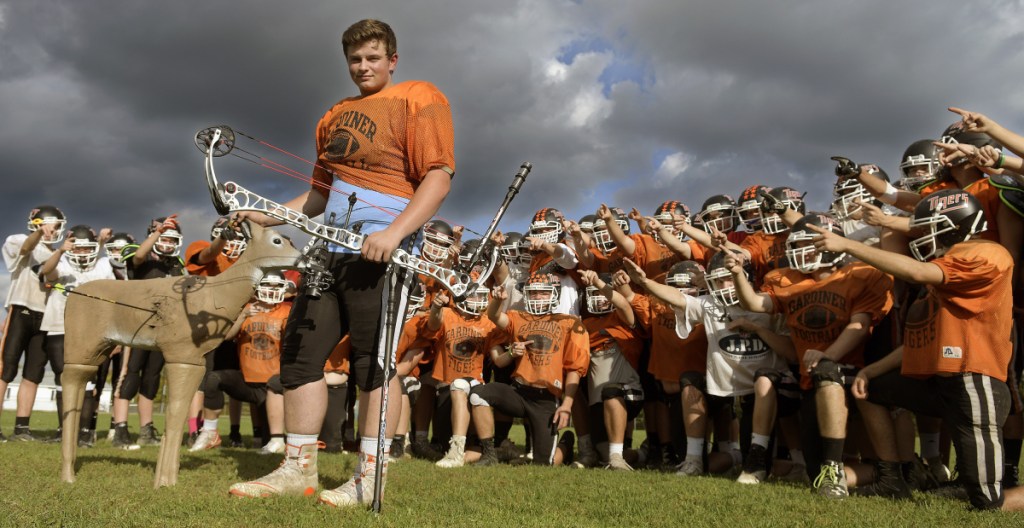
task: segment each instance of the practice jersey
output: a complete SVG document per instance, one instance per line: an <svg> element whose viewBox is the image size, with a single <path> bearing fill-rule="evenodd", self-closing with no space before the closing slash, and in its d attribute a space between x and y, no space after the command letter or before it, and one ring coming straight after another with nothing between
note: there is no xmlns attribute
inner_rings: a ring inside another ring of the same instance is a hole
<svg viewBox="0 0 1024 528"><path fill-rule="evenodd" d="M651 340L648 372L661 382L678 383L682 374L686 372L694 372L705 373L707 366L707 352L708 348L707 337L703 330L702 324L698 323L686 338L681 338L676 331L676 317L672 307L656 298L641 294L635 294L631 302L635 314L639 323L647 332Z"/></svg>
<svg viewBox="0 0 1024 528"><path fill-rule="evenodd" d="M121 254L125 267L127 278L131 280L141 280L171 276L180 276L186 274L184 262L180 257L160 256L151 251L142 263L137 265L134 262L134 257L139 248L139 244L129 244L122 248Z"/></svg>
<svg viewBox="0 0 1024 528"><path fill-rule="evenodd" d="M777 269L789 267L785 252L787 248L786 243L788 236L788 232L776 234L769 234L762 231L757 231L748 235L739 246L750 253L750 263L754 276L754 288L759 288L768 272Z"/></svg>
<svg viewBox="0 0 1024 528"><path fill-rule="evenodd" d="M274 306L272 310L253 314L245 319L235 340L238 348L239 360L243 377L247 383L265 383L273 376L279 374L280 367L281 338L292 304L289 300Z"/></svg>
<svg viewBox="0 0 1024 528"><path fill-rule="evenodd" d="M88 282L105 279L116 280L111 264L105 256L97 259L92 269L85 271L76 270L68 261L68 254L66 253L61 256L56 268L57 279L50 284L55 286L60 285L67 291L72 290ZM40 330L46 332L50 335L63 335L65 330L65 309L68 295L74 295L74 293L66 293L55 288L48 297L43 314ZM101 303L105 301L92 300L92 302Z"/></svg>
<svg viewBox="0 0 1024 528"><path fill-rule="evenodd" d="M771 271L765 278L763 289L771 298L775 311L784 314L797 355L800 361L801 385L806 391L812 388L811 379L803 362L804 353L810 349L824 351L838 338L855 313L869 314L871 327L877 324L893 305L893 281L890 276L866 264L855 262L835 270L823 280L817 281L810 276L790 268ZM863 342L836 362L857 367L864 367Z"/></svg>
<svg viewBox="0 0 1024 528"><path fill-rule="evenodd" d="M186 269L189 275L197 275L211 277L215 276L221 273L231 266L235 261L227 257L222 253L218 253L212 261L204 265L198 263L198 254L205 249L211 246L211 242L200 240L192 243L187 247L185 261L186 265Z"/></svg>
<svg viewBox="0 0 1024 528"><path fill-rule="evenodd" d="M454 176L455 171L453 126L448 100L433 84L422 81L407 81L390 86L370 96L356 96L341 100L326 112L317 125L315 141L318 163L314 169L312 190L327 198L325 219L333 212L339 224L347 215L349 195L356 192L357 204L350 219L353 224L361 224L361 233L366 234L382 230L402 211L427 173L436 168ZM331 246L332 252L345 249Z"/></svg>
<svg viewBox="0 0 1024 528"><path fill-rule="evenodd" d="M555 314L535 316L523 312L511 311L506 314L510 323L506 330L509 340L519 342L531 341L522 357L517 360L512 376L529 385L546 386L555 397L560 397L564 388L566 372L575 371L582 377L587 373L590 360L588 332L579 319L573 315Z"/></svg>
<svg viewBox="0 0 1024 528"><path fill-rule="evenodd" d="M437 355L431 377L444 384L450 384L459 378L471 378L482 383L484 359L489 357L489 352L492 347L503 343L508 339L486 316L468 317L451 308L441 308L441 327L438 332L435 344Z"/></svg>
<svg viewBox="0 0 1024 528"><path fill-rule="evenodd" d="M350 365L349 360L351 351L350 334L345 334L334 348L331 354L325 363L324 372L330 372L350 374Z"/></svg>
<svg viewBox="0 0 1024 528"><path fill-rule="evenodd" d="M607 314L584 317L581 321L587 329L589 337L591 360L605 350L615 349L625 358L634 369L638 369L641 355L643 350L643 342L636 328L629 328L614 311Z"/></svg>
<svg viewBox="0 0 1024 528"><path fill-rule="evenodd" d="M709 295L695 297L684 294L686 308L675 308L675 329L679 337L685 339L702 330L707 340L707 368L706 385L708 394L716 396L740 396L754 393L755 372L763 368L785 370L787 366L785 360L776 354L757 333L731 330L727 327L732 320L744 318L784 336L786 332L782 317L771 314L749 312L737 306L729 307L727 311Z"/></svg>
<svg viewBox="0 0 1024 528"><path fill-rule="evenodd" d="M909 377L928 377L937 373L980 373L1005 382L1011 356L1012 296L1011 288L1013 261L1008 251L997 243L981 240L973 240L953 245L942 257L928 261L941 268L944 275L942 284L927 286L908 311L905 331L902 373Z"/></svg>
<svg viewBox="0 0 1024 528"><path fill-rule="evenodd" d="M21 255L20 251L29 235L25 234L16 234L10 236L5 240L2 251L7 270L10 274L10 280L8 292L5 303L5 307L9 313L12 305L22 306L36 312L42 313L46 308L48 290L43 286L33 268L38 267L48 260L54 251L46 244L39 242L28 255Z"/></svg>

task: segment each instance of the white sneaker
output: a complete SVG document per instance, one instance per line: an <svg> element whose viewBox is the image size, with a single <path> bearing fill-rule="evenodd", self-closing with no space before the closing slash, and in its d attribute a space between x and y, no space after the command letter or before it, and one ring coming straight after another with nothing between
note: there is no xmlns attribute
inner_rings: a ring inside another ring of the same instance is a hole
<svg viewBox="0 0 1024 528"><path fill-rule="evenodd" d="M764 481L766 477L766 470L757 470L752 472L742 471L737 480L737 482L743 484L758 484Z"/></svg>
<svg viewBox="0 0 1024 528"><path fill-rule="evenodd" d="M188 451L193 452L201 451L215 448L221 445L222 441L219 433L215 430L202 429L195 441Z"/></svg>
<svg viewBox="0 0 1024 528"><path fill-rule="evenodd" d="M360 454L360 459L366 458L357 467L358 472L348 481L336 489L322 491L319 496L319 502L334 507L346 507L372 504L374 489L376 482L376 470L375 457ZM383 469L383 476L385 480L382 484L382 492L386 483L387 463L385 461Z"/></svg>
<svg viewBox="0 0 1024 528"><path fill-rule="evenodd" d="M314 494L318 486L317 460L318 442L301 446L287 446L288 453L278 468L269 474L257 480L241 483L236 483L229 488L229 494L240 497L255 497L260 498L281 495L301 495L310 496Z"/></svg>
<svg viewBox="0 0 1024 528"><path fill-rule="evenodd" d="M704 474L702 458L697 457L687 457L677 467L676 476L699 476Z"/></svg>
<svg viewBox="0 0 1024 528"><path fill-rule="evenodd" d="M263 455L284 453L286 445L283 438L276 437L270 439L270 441L259 450L259 454Z"/></svg>
<svg viewBox="0 0 1024 528"><path fill-rule="evenodd" d="M621 454L616 453L609 455L609 459L608 464L604 467L609 470L628 471L633 471L633 468L626 462Z"/></svg>
<svg viewBox="0 0 1024 528"><path fill-rule="evenodd" d="M465 440L457 441L454 437L450 441L450 448L445 457L435 463L437 466L443 468L454 468L464 466L464 458Z"/></svg>

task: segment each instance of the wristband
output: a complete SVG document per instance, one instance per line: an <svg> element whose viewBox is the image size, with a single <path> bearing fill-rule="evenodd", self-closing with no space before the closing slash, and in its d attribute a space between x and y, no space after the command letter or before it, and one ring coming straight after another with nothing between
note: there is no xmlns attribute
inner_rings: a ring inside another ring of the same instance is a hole
<svg viewBox="0 0 1024 528"><path fill-rule="evenodd" d="M1005 157L1004 153L1001 152L999 157L994 166L995 169L1000 169L1005 161Z"/></svg>
<svg viewBox="0 0 1024 528"><path fill-rule="evenodd" d="M890 182L886 182L886 188L884 192L878 196L879 200L889 205L894 205L897 200L898 191Z"/></svg>

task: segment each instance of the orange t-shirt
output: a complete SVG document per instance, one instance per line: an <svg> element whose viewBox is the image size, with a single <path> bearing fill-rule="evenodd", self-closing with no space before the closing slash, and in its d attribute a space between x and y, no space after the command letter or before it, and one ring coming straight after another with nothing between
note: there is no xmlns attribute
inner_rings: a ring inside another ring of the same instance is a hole
<svg viewBox="0 0 1024 528"><path fill-rule="evenodd" d="M199 253L210 246L212 242L200 240L192 243L187 247L185 261L187 271L191 275L197 275L211 277L215 276L223 272L233 264L234 260L229 259L221 253L217 254L214 260L204 265L195 261Z"/></svg>
<svg viewBox="0 0 1024 528"><path fill-rule="evenodd" d="M506 336L485 316L470 318L451 308L441 308L441 325L435 345L437 352L437 360L431 375L437 381L449 384L459 378L472 378L482 383L484 359L488 357L491 348L506 341Z"/></svg>
<svg viewBox="0 0 1024 528"><path fill-rule="evenodd" d="M643 341L635 328L628 327L614 311L610 313L583 318L582 322L588 331L591 353L600 351L612 346L617 346L620 352L633 368L638 372L640 359L643 349Z"/></svg>
<svg viewBox="0 0 1024 528"><path fill-rule="evenodd" d="M452 118L448 100L434 85L424 81L406 81L386 88L375 94L343 99L326 112L317 125L316 136L317 166L313 172L313 190L327 197L335 175L344 182L394 196L411 198L423 177L431 170L441 169L453 176L455 168Z"/></svg>
<svg viewBox="0 0 1024 528"><path fill-rule="evenodd" d="M747 236L740 247L750 252L750 262L753 268L755 287L760 287L766 274L775 269L788 268L788 262L785 253L788 233L774 234L767 234L762 231L758 231Z"/></svg>
<svg viewBox="0 0 1024 528"><path fill-rule="evenodd" d="M546 386L551 393L560 397L564 388L565 372L576 371L581 377L586 375L590 363L588 333L579 318L571 315L553 314L536 316L514 310L507 312L509 323L506 333L512 341L533 341L526 349L526 354L517 360L512 378L518 378L529 385Z"/></svg>
<svg viewBox="0 0 1024 528"><path fill-rule="evenodd" d="M893 281L890 276L864 263L854 262L835 270L825 280L817 281L810 276L789 268L773 270L766 275L762 289L770 295L776 312L784 314L800 363L801 385L805 390L812 387L811 379L803 362L803 355L808 349L825 350L839 337L854 314L865 313L870 316L872 328L887 314L893 303ZM836 362L859 367L864 367L863 342Z"/></svg>
<svg viewBox="0 0 1024 528"><path fill-rule="evenodd" d="M926 294L911 305L907 315L901 373L909 377L928 377L938 373L980 373L1005 382L1011 356L1012 296L1011 288L1013 261L1008 251L999 244L984 240L973 240L954 245L944 256L928 261L942 268L944 276L942 284L927 286Z"/></svg>
<svg viewBox="0 0 1024 528"><path fill-rule="evenodd" d="M706 373L707 363L708 339L702 323L696 324L686 339L680 339L676 331L676 317L673 308L658 299L639 294L635 294L631 304L639 322L647 331L651 338L650 357L647 370L659 381L678 383L683 372L695 372Z"/></svg>
<svg viewBox="0 0 1024 528"><path fill-rule="evenodd" d="M239 356L240 365L244 380L248 383L265 383L273 376L280 373L280 342L292 304L289 300L275 306L271 311L253 314L245 319L236 338Z"/></svg>
<svg viewBox="0 0 1024 528"><path fill-rule="evenodd" d="M350 373L350 367L349 360L351 349L350 338L349 334L345 334L334 348L331 354L325 363L324 372L334 372L348 374Z"/></svg>

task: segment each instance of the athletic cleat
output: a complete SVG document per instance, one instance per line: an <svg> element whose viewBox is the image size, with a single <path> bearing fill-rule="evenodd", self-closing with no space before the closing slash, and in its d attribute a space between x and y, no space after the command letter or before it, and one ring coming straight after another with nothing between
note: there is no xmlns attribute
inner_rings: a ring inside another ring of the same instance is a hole
<svg viewBox="0 0 1024 528"><path fill-rule="evenodd" d="M700 476L704 474L704 467L702 459L699 457L686 457L679 465L674 475L682 477Z"/></svg>
<svg viewBox="0 0 1024 528"><path fill-rule="evenodd" d="M294 454L287 454L279 467L269 474L259 479L247 482L234 484L229 489L229 494L238 497L247 497L262 498L280 495L298 495L311 496L316 492L318 485L318 479L316 455L319 448L319 443L300 446L286 446Z"/></svg>
<svg viewBox="0 0 1024 528"><path fill-rule="evenodd" d="M149 424L142 426L136 443L140 446L151 446L160 444L161 440L153 423L149 423Z"/></svg>
<svg viewBox="0 0 1024 528"><path fill-rule="evenodd" d="M405 457L406 452L405 439L404 437L400 439L396 437L393 442L391 448L391 454L388 460L393 463Z"/></svg>
<svg viewBox="0 0 1024 528"><path fill-rule="evenodd" d="M633 471L633 469L625 460L620 453L610 454L608 463L605 467L605 469L620 471Z"/></svg>
<svg viewBox="0 0 1024 528"><path fill-rule="evenodd" d="M318 500L319 502L332 507L346 507L371 504L376 483L375 466L375 457L360 454L361 458L365 456L361 471L339 487L332 490L325 490L320 493ZM382 485L382 495L386 482L387 465L386 462L383 468L385 481Z"/></svg>
<svg viewBox="0 0 1024 528"><path fill-rule="evenodd" d="M78 447L89 448L93 447L95 443L95 431L87 429L81 429L77 439Z"/></svg>
<svg viewBox="0 0 1024 528"><path fill-rule="evenodd" d="M283 438L277 437L273 438L259 450L259 454L263 455L274 454L280 454L285 452L285 448L286 446Z"/></svg>
<svg viewBox="0 0 1024 528"><path fill-rule="evenodd" d="M221 445L222 440L219 434L216 430L211 430L203 429L193 444L189 449L190 452L196 452L215 448Z"/></svg>
<svg viewBox="0 0 1024 528"><path fill-rule="evenodd" d="M11 441L26 442L31 442L38 441L38 438L34 436L31 432L27 427L23 428L17 428L16 426L14 434L10 438Z"/></svg>
<svg viewBox="0 0 1024 528"><path fill-rule="evenodd" d="M62 429L58 428L55 433L53 437L45 440L45 442L53 444L57 443L61 443L62 439Z"/></svg>
<svg viewBox="0 0 1024 528"><path fill-rule="evenodd" d="M444 454L435 448L433 445L426 441L413 441L410 451L414 457L430 461L435 462L443 458Z"/></svg>
<svg viewBox="0 0 1024 528"><path fill-rule="evenodd" d="M598 454L593 448L585 449L581 449L575 461L572 465L572 467L577 469L588 468L595 468L599 463Z"/></svg>
<svg viewBox="0 0 1024 528"><path fill-rule="evenodd" d="M767 462L767 451L765 447L756 444L752 444L743 465L743 469L737 480L738 483L745 484L758 484L762 482L766 479L767 472L766 468Z"/></svg>
<svg viewBox="0 0 1024 528"><path fill-rule="evenodd" d="M464 464L465 440L458 441L453 437L450 441L450 449L442 459L438 461L435 465L442 468L451 468L462 467Z"/></svg>
<svg viewBox="0 0 1024 528"><path fill-rule="evenodd" d="M941 458L937 457L926 460L928 472L929 471L937 483L941 485L952 480L952 475L950 469L942 462Z"/></svg>
<svg viewBox="0 0 1024 528"><path fill-rule="evenodd" d="M873 496L899 500L907 500L912 498L912 493L902 475L901 463L897 462L888 462L878 461L876 465L876 477L874 482L870 485L855 487L850 494L858 496Z"/></svg>
<svg viewBox="0 0 1024 528"><path fill-rule="evenodd" d="M506 463L523 456L524 452L520 447L516 446L514 442L508 439L505 439L500 446L496 447L496 453L499 460Z"/></svg>
<svg viewBox="0 0 1024 528"><path fill-rule="evenodd" d="M845 473L841 462L827 461L821 465L820 473L812 485L818 494L831 499L843 499L849 496Z"/></svg>
<svg viewBox="0 0 1024 528"><path fill-rule="evenodd" d="M245 448L244 443L241 436L229 435L229 447L234 448Z"/></svg>

